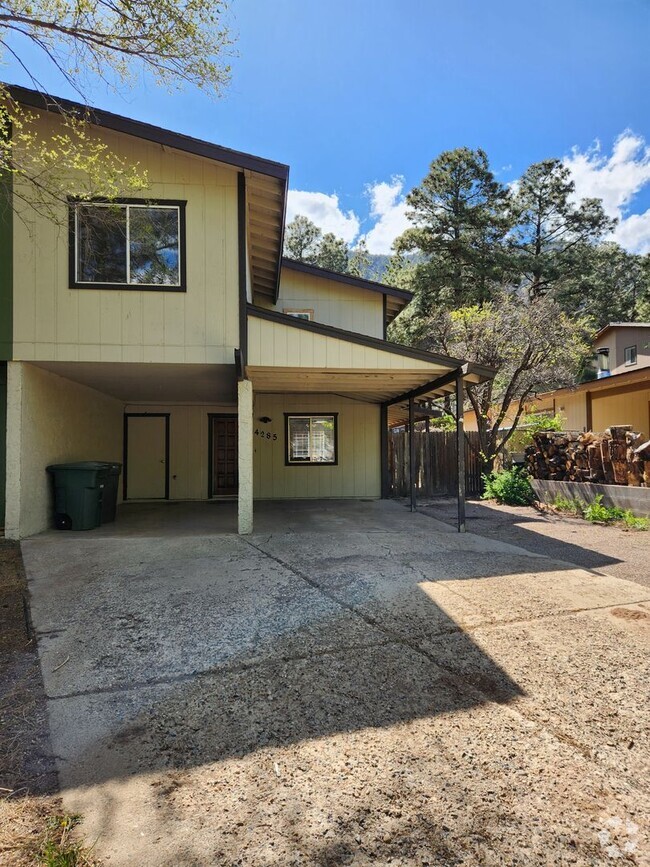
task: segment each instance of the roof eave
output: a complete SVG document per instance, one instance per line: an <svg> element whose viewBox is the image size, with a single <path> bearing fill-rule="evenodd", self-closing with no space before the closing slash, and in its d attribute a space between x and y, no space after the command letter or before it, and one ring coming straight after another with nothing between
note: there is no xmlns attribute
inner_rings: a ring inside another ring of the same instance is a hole
<svg viewBox="0 0 650 867"><path fill-rule="evenodd" d="M351 275L332 271L286 257L282 258L282 266L287 268L305 273L315 277L342 283L393 297L402 299L407 303L413 299L413 293L375 281L368 280Z"/></svg>
<svg viewBox="0 0 650 867"><path fill-rule="evenodd" d="M256 172L288 182L289 166L249 154L220 146L215 144L104 110L13 84L5 84L7 91L15 101L33 108L58 113L66 112L89 117L89 121L98 126L170 147L189 153L239 168Z"/></svg>

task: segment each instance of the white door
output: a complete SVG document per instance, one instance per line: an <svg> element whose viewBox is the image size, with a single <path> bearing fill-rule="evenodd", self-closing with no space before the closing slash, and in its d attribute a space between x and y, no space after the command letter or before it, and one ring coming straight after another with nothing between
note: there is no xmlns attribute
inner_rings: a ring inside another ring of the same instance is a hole
<svg viewBox="0 0 650 867"><path fill-rule="evenodd" d="M126 420L127 451L126 480L126 496L127 500L140 499L164 499L167 495L167 417L154 415L148 416L127 415Z"/></svg>

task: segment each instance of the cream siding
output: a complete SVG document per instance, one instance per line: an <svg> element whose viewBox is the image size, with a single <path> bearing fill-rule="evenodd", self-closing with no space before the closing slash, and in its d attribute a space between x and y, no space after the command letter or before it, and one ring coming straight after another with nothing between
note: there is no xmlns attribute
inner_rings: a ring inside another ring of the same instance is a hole
<svg viewBox="0 0 650 867"><path fill-rule="evenodd" d="M594 393L592 397L592 415L594 431L600 432L612 425L631 425L635 431L644 433L646 436L650 436L650 388L647 387L625 393L611 395Z"/></svg>
<svg viewBox="0 0 650 867"><path fill-rule="evenodd" d="M265 435L254 435L254 495L256 499L353 498L363 497L375 498L380 496L380 410L378 405L359 402L325 394L286 395L274 394L256 394L254 402L254 429ZM338 464L334 466L285 466L286 445L284 412L338 414ZM263 425L259 423L259 417L271 417L271 422Z"/></svg>
<svg viewBox="0 0 650 867"><path fill-rule="evenodd" d="M234 348L239 345L238 312L237 170L119 133L102 130L104 140L114 152L147 170L151 186L131 198L186 200L186 242L187 292L124 290L69 289L67 210L60 207L57 222L35 214L15 198L19 214L14 224L14 358L30 360L220 363L232 363ZM55 115L44 115L40 120L44 134L50 134L61 120Z"/></svg>
<svg viewBox="0 0 650 867"><path fill-rule="evenodd" d="M294 368L351 369L370 370L374 369L403 371L408 370L431 370L432 379L447 370L438 367L430 361L410 357L378 348L361 345L342 339L251 316L249 320L248 336L249 342L248 363L252 366L268 366Z"/></svg>
<svg viewBox="0 0 650 867"><path fill-rule="evenodd" d="M586 391L578 391L559 395L554 399L554 412L560 415L563 420L563 425L566 430L575 431L584 431L587 427L587 400Z"/></svg>
<svg viewBox="0 0 650 867"><path fill-rule="evenodd" d="M55 463L84 460L122 461L123 403L107 395L29 364L10 362L8 366L8 413L6 534L8 538L23 538L51 527L52 512L52 496L46 466Z"/></svg>
<svg viewBox="0 0 650 867"><path fill-rule="evenodd" d="M201 500L208 498L208 456L209 434L209 413L237 414L237 405L209 405L128 404L125 409L125 413L170 413L170 451L169 466L170 500Z"/></svg>
<svg viewBox="0 0 650 867"><path fill-rule="evenodd" d="M384 333L383 295L378 293L285 268L281 272L280 292L277 304L274 306L267 302L262 305L281 312L288 308L309 309L314 310L313 321L375 337L382 338Z"/></svg>

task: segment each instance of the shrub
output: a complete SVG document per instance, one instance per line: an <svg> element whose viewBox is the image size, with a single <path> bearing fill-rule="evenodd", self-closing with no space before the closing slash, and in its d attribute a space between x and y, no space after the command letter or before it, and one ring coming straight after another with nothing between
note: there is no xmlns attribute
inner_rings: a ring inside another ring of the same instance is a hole
<svg viewBox="0 0 650 867"><path fill-rule="evenodd" d="M637 517L628 508L625 512L622 519L625 525L629 529L647 531L650 527L650 519L646 517Z"/></svg>
<svg viewBox="0 0 650 867"><path fill-rule="evenodd" d="M529 480L527 472L521 468L515 467L511 469L493 472L488 475L483 475L483 480L485 484L485 490L481 499L494 499L499 503L510 505L530 505L535 501L536 497Z"/></svg>
<svg viewBox="0 0 650 867"><path fill-rule="evenodd" d="M558 494L555 498L552 505L557 511L579 517L583 517L584 506L580 500L567 498L562 495Z"/></svg>
<svg viewBox="0 0 650 867"><path fill-rule="evenodd" d="M625 514L624 510L617 507L610 508L602 504L603 494L597 494L591 503L584 508L584 518L590 522L601 523L608 523L617 520L622 520Z"/></svg>

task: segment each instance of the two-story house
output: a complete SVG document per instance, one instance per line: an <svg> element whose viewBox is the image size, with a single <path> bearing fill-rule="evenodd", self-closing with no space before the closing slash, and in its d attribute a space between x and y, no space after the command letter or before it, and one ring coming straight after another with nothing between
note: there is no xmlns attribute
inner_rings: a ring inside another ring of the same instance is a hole
<svg viewBox="0 0 650 867"><path fill-rule="evenodd" d="M650 323L626 322L613 322L603 327L594 337L593 346L596 364L597 379L650 367Z"/></svg>
<svg viewBox="0 0 650 867"><path fill-rule="evenodd" d="M315 498L377 498L387 491L387 426L392 420L421 412L420 399L461 390L465 382L481 381L492 373L459 360L388 343L384 328L410 300L409 292L283 259L282 250L289 167L102 111L92 110L93 130L115 153L147 169L150 187L139 196L111 201L68 201L52 219L29 208L29 188L3 190L11 200L2 210L0 228L0 405L6 413L6 443L0 443L6 477L5 532L9 538L22 538L51 526L51 495L46 467L56 462L93 459L123 461L123 500L237 500L239 532L252 531L254 499ZM61 124L61 109L83 111L81 106L12 86L12 97L36 113L39 131L48 136Z"/></svg>

